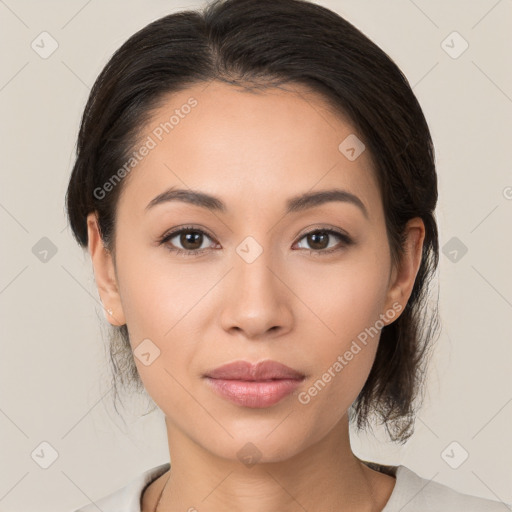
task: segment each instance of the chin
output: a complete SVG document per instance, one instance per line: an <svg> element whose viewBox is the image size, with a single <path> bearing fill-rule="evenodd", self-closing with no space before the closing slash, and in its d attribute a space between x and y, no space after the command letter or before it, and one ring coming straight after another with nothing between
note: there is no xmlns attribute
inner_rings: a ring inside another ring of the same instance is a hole
<svg viewBox="0 0 512 512"><path fill-rule="evenodd" d="M234 436L222 435L222 440L217 436L202 441L203 447L215 455L232 461L237 460L249 467L258 463L276 463L290 459L306 447L309 439L305 433L285 427L286 420L279 426L279 422L271 421L272 427L246 423L245 428L234 429L227 426L227 430ZM315 442L311 438L310 443Z"/></svg>

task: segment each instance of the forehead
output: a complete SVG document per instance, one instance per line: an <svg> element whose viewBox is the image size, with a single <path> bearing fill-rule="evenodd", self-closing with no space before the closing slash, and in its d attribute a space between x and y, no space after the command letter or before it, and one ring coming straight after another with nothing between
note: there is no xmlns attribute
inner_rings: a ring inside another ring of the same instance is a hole
<svg viewBox="0 0 512 512"><path fill-rule="evenodd" d="M371 155L363 147L363 137L319 95L299 85L287 85L285 90L277 88L250 91L224 83L214 81L198 84L164 98L140 133L139 141L133 149L137 156L137 162L129 171L118 208L129 203L129 209L141 213L154 197L170 187L191 188L223 198L229 208L242 208L283 207L283 202L289 197L311 191L335 187L344 189L360 197L370 214L380 203L380 196L373 172ZM356 152L363 151L354 159L347 158L346 148L354 145Z"/></svg>

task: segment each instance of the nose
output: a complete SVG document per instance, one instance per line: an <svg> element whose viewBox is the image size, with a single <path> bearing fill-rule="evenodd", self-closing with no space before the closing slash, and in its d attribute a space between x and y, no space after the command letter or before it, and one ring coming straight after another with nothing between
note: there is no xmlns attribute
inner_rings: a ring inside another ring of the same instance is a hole
<svg viewBox="0 0 512 512"><path fill-rule="evenodd" d="M251 264L235 254L233 260L233 267L226 279L221 315L221 323L226 332L243 334L247 339L266 339L282 335L292 329L293 323L293 316L291 306L293 294L286 284L286 277L280 266L275 261L271 261L270 254L264 251Z"/></svg>

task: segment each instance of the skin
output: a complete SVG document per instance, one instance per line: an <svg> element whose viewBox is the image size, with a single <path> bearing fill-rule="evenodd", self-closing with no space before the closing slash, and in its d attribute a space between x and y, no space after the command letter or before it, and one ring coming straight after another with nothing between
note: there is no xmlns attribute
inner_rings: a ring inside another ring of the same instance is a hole
<svg viewBox="0 0 512 512"><path fill-rule="evenodd" d="M236 405L212 392L201 377L206 371L241 358L252 362L273 359L307 374L297 392L308 390L364 330L399 303L402 312L410 295L420 263L425 230L420 218L411 219L407 227L407 252L399 267L393 267L385 228L384 213L368 150L351 162L337 147L350 134L361 135L315 93L296 85L253 92L215 81L196 85L167 98L143 131L144 138L192 96L199 102L131 172L118 204L115 260L102 246L94 213L88 216L89 246L101 302L114 313L108 320L114 325L127 324L133 350L147 337L160 349L160 356L147 366L134 358L146 390L165 415L172 470L148 485L142 498L142 511L152 511L169 477L158 510L242 511L246 512L322 510L353 511L381 511L393 490L395 479L368 468L357 459L350 447L347 411L363 387L375 357L379 336L370 337L367 345L307 404L300 403L295 392L271 407L256 410ZM357 195L368 210L368 219L355 205L347 202L329 202L302 212L284 214L286 199L301 193L337 187ZM171 186L199 190L216 196L226 203L227 213L215 212L183 202L171 202L143 211L150 200ZM201 242L188 245L178 236L160 246L157 240L173 228L189 225L207 232ZM319 228L345 230L356 242L346 246L334 235L317 247L304 235ZM249 265L235 249L249 235L264 249L261 255ZM259 462L250 468L241 462L236 453L250 441L262 452ZM180 248L207 248L200 256L181 256L169 251L171 245ZM326 255L311 254L308 249L337 247L341 249ZM398 312L384 324L397 320Z"/></svg>

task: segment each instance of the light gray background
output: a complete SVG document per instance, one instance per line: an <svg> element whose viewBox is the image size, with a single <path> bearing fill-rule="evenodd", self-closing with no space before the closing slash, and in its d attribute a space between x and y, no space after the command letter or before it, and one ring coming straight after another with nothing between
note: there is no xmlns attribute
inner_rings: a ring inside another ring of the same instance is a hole
<svg viewBox="0 0 512 512"><path fill-rule="evenodd" d="M130 403L126 426L110 407L109 368L104 349L105 320L98 298L89 257L73 240L64 213L64 197L72 164L79 120L91 86L112 53L138 29L169 12L203 5L199 2L114 0L60 1L0 0L0 36L2 63L0 72L1 158L0 220L3 240L0 293L2 335L0 365L1 392L0 401L0 511L67 511L112 492L146 469L169 460L161 411L137 418L145 403ZM511 42L512 0L422 0L326 0L319 2L345 16L391 56L407 76L425 112L436 146L440 196L437 214L442 252L439 272L442 330L430 372L425 405L417 420L415 436L403 447L391 445L378 429L376 438L352 435L355 453L369 460L406 465L422 476L478 496L512 503L512 391L511 387L512 319L512 177L510 156L512 99ZM30 45L45 30L59 43L56 51L44 60ZM58 251L44 262L37 249L43 236L52 241ZM39 445L46 440L58 453L58 459L46 470L37 465L50 451ZM447 454L457 460L466 449L470 457L455 470L447 464L446 449L454 441L460 444ZM457 53L462 47L460 39L446 38L456 30L470 46L455 59L445 51L447 44ZM452 243L464 243L468 252L453 262Z"/></svg>

